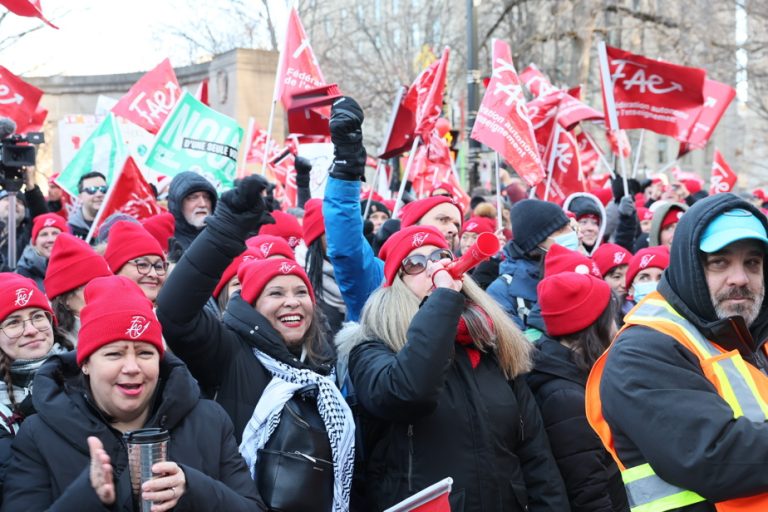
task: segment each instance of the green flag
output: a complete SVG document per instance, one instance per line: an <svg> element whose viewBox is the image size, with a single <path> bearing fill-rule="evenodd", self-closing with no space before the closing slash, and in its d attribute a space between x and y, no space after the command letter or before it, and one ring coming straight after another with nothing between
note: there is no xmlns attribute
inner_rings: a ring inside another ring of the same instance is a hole
<svg viewBox="0 0 768 512"><path fill-rule="evenodd" d="M77 197L79 193L77 186L80 177L88 172L97 171L105 175L108 184L112 183L113 176L121 169L128 154L115 115L110 113L95 129L61 173L56 181L60 187L73 197Z"/></svg>
<svg viewBox="0 0 768 512"><path fill-rule="evenodd" d="M243 130L236 121L204 105L186 92L166 120L158 133L145 162L146 166L158 172L172 177L184 171L192 171L206 177L220 192L233 187L236 170L238 149L243 136Z"/></svg>

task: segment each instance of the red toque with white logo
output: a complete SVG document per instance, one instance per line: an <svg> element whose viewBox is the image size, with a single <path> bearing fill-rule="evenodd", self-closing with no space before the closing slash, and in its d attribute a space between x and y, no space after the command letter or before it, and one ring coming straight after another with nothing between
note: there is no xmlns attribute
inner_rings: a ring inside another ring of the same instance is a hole
<svg viewBox="0 0 768 512"><path fill-rule="evenodd" d="M658 268L662 270L666 269L669 265L670 259L669 249L665 246L655 246L642 249L635 254L630 261L626 276L626 286L628 290L631 287L635 277L641 271L647 268Z"/></svg>
<svg viewBox="0 0 768 512"><path fill-rule="evenodd" d="M165 253L157 239L148 232L141 224L125 221L119 221L109 231L107 246L104 256L111 270L116 273L129 261L135 258L152 255L165 259Z"/></svg>
<svg viewBox="0 0 768 512"><path fill-rule="evenodd" d="M384 269L385 281L384 286L391 286L403 260L413 250L423 246L434 246L438 248L445 249L449 248L444 236L436 227L415 225L405 228L395 233L384 243L379 252L379 256L384 262Z"/></svg>
<svg viewBox="0 0 768 512"><path fill-rule="evenodd" d="M459 219L463 219L463 213L460 206L451 198L444 196L433 196L409 203L402 208L400 216L402 227L408 227L419 223L422 218L431 210L437 206L446 203L455 206L459 213Z"/></svg>
<svg viewBox="0 0 768 512"><path fill-rule="evenodd" d="M495 232L495 228L496 222L492 219L485 217L472 217L463 223L461 233L462 235L467 232L476 233L478 234L486 232Z"/></svg>
<svg viewBox="0 0 768 512"><path fill-rule="evenodd" d="M599 268L595 262L579 252L571 250L557 244L553 244L548 251L545 258L544 273L544 277L549 277L564 272L573 272L584 275L589 274L602 279Z"/></svg>
<svg viewBox="0 0 768 512"><path fill-rule="evenodd" d="M580 274L573 272L564 272L543 279L537 286L538 302L545 325L547 333L552 336L560 336L575 333L584 329L596 321L608 305L611 294L610 286L604 281L591 275Z"/></svg>
<svg viewBox="0 0 768 512"><path fill-rule="evenodd" d="M85 288L85 305L80 314L81 326L78 334L77 355L77 362L80 366L95 351L108 344L118 341L144 342L154 345L162 358L164 351L161 326L154 313L152 304L146 297L144 293L134 282L123 276L110 276L93 279Z"/></svg>
<svg viewBox="0 0 768 512"><path fill-rule="evenodd" d="M261 253L249 247L242 253L236 257L224 271L213 293L213 297L217 300L222 291L232 278L236 276L238 270L241 264L254 259L258 260L263 259ZM288 244L284 240L283 243Z"/></svg>
<svg viewBox="0 0 768 512"><path fill-rule="evenodd" d="M614 268L623 265L628 265L633 255L625 248L619 245L609 243L607 244L601 244L591 257L597 265L600 271L602 277L608 274Z"/></svg>
<svg viewBox="0 0 768 512"><path fill-rule="evenodd" d="M86 284L94 278L112 275L104 258L93 250L85 241L67 233L61 233L56 239L49 260L44 281L46 293L51 300L61 295Z"/></svg>
<svg viewBox="0 0 768 512"><path fill-rule="evenodd" d="M263 260L254 260L246 262L240 266L237 273L241 286L240 295L247 303L252 304L258 299L264 289L272 279L280 276L291 275L299 277L306 285L313 303L315 302L314 292L308 277L303 268L295 261L287 259L267 259Z"/></svg>
<svg viewBox="0 0 768 512"><path fill-rule="evenodd" d="M266 259L278 255L288 259L295 259L295 254L293 249L284 238L273 235L259 235L248 238L245 242L246 246L254 251L259 256L258 259Z"/></svg>
<svg viewBox="0 0 768 512"><path fill-rule="evenodd" d="M48 213L39 215L33 219L33 224L31 236L31 242L34 244L40 231L45 228L52 227L56 228L65 233L68 232L67 221L59 215L54 213Z"/></svg>
<svg viewBox="0 0 768 512"><path fill-rule="evenodd" d="M303 236L302 228L295 216L278 210L270 212L276 223L262 225L259 231L259 235L268 234L278 236L286 240L293 249L299 244Z"/></svg>
<svg viewBox="0 0 768 512"><path fill-rule="evenodd" d="M46 296L37 286L33 280L15 273L5 272L0 273L0 322L4 321L7 317L16 311L27 308L39 308L48 312L53 315L52 309Z"/></svg>

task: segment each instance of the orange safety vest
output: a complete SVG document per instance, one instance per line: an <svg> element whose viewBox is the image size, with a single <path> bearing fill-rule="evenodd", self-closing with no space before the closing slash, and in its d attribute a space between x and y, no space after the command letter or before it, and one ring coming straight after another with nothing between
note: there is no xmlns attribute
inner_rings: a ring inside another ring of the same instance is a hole
<svg viewBox="0 0 768 512"><path fill-rule="evenodd" d="M737 350L726 351L702 336L696 328L672 308L658 292L652 292L625 316L625 324L619 333L633 325L646 326L673 338L698 357L704 375L715 387L721 398L726 401L733 411L734 418L744 416L756 423L762 423L768 420L768 376L743 359ZM615 460L620 470L629 501L631 512L662 512L706 501L698 494L666 482L656 475L650 464L646 463L629 468L624 466L617 455L611 430L603 415L599 389L609 348L597 361L590 373L586 388L586 407L587 419ZM714 503L717 512L768 512L768 493Z"/></svg>

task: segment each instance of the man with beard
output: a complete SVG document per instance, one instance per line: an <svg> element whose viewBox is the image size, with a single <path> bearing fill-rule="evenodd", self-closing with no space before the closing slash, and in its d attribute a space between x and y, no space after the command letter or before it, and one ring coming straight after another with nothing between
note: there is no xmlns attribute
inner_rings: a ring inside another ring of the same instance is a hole
<svg viewBox="0 0 768 512"><path fill-rule="evenodd" d="M655 292L649 294L625 317L626 323L607 352L596 363L587 382L587 417L620 468L632 511L768 511L768 380L765 342L768 337L768 313L764 306L768 220L757 208L733 194L725 193L698 200L682 217L677 226L669 264Z"/></svg>
<svg viewBox="0 0 768 512"><path fill-rule="evenodd" d="M168 207L175 219L175 225L174 238L182 250L186 250L205 226L205 218L213 213L217 199L216 190L212 184L202 176L194 172L186 171L175 176L169 185L168 200Z"/></svg>

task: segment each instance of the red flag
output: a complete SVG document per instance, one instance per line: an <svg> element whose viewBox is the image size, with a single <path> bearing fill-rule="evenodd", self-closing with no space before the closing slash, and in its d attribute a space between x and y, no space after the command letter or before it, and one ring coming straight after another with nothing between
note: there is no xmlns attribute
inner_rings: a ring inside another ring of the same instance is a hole
<svg viewBox="0 0 768 512"><path fill-rule="evenodd" d="M292 94L302 91L317 88L325 85L325 81L296 9L292 8L290 12L285 45L281 54L281 61L280 65L281 73L278 85L277 96L286 108L290 103Z"/></svg>
<svg viewBox="0 0 768 512"><path fill-rule="evenodd" d="M612 121L607 114L608 126L610 130L639 128L646 129L684 141L692 128L704 99L703 93L706 74L703 69L681 66L636 55L617 48L607 47L608 64L612 81L618 126L611 126ZM606 114L608 109L605 93L606 84L603 84L603 97Z"/></svg>
<svg viewBox="0 0 768 512"><path fill-rule="evenodd" d="M0 65L0 116L9 117L17 124L17 133L24 133L29 125L32 124L35 113L43 93L43 91L27 83L4 67Z"/></svg>
<svg viewBox="0 0 768 512"><path fill-rule="evenodd" d="M42 132L45 121L49 112L48 110L38 105L32 117L31 122L22 133L37 132Z"/></svg>
<svg viewBox="0 0 768 512"><path fill-rule="evenodd" d="M694 149L700 149L704 147L736 94L735 89L726 84L711 80L706 78L704 86L704 95L705 99L703 104L699 110L696 120L687 137L687 142L681 143L678 159L686 153Z"/></svg>
<svg viewBox="0 0 768 512"><path fill-rule="evenodd" d="M6 7L10 11L20 16L27 17L37 17L54 29L58 29L58 27L54 25L48 20L44 16L42 12L40 0L0 0L0 4Z"/></svg>
<svg viewBox="0 0 768 512"><path fill-rule="evenodd" d="M205 105L210 107L209 98L209 79L205 78L199 85L195 95L195 99L196 99Z"/></svg>
<svg viewBox="0 0 768 512"><path fill-rule="evenodd" d="M99 214L99 222L96 229L111 215L115 213L123 213L140 220L159 214L164 211L157 202L153 192L132 157L128 157L117 180L112 186Z"/></svg>
<svg viewBox="0 0 768 512"><path fill-rule="evenodd" d="M558 121L563 128L570 130L573 126L579 122L587 120L600 120L604 119L603 113L596 110L581 101L581 86L577 86L568 90L565 94L561 93L562 95L558 112Z"/></svg>
<svg viewBox="0 0 768 512"><path fill-rule="evenodd" d="M558 89L551 84L550 80L533 64L531 64L520 73L519 78L520 80L531 93L535 97L545 96L558 91Z"/></svg>
<svg viewBox="0 0 768 512"><path fill-rule="evenodd" d="M573 135L569 132L556 125L554 138L544 157L548 171L552 173L549 193L546 199L561 205L569 195L576 192L585 192L586 189L582 173L577 142ZM541 182L536 188L536 195L543 199L546 191L545 183Z"/></svg>
<svg viewBox="0 0 768 512"><path fill-rule="evenodd" d="M544 178L543 167L537 146L533 126L529 117L521 85L513 64L509 44L497 39L493 43L493 72L491 81L478 111L471 137L497 151L501 156L529 186L534 186Z"/></svg>
<svg viewBox="0 0 768 512"><path fill-rule="evenodd" d="M710 195L723 192L731 192L737 181L737 176L725 160L719 150L715 149L710 180Z"/></svg>
<svg viewBox="0 0 768 512"><path fill-rule="evenodd" d="M609 130L606 130L606 137L609 143L612 153L623 158L628 158L631 154L631 146L625 131L624 130L620 130L613 132Z"/></svg>
<svg viewBox="0 0 768 512"><path fill-rule="evenodd" d="M161 63L141 77L110 111L140 126L155 135L180 97L181 90L169 59L165 58Z"/></svg>
<svg viewBox="0 0 768 512"><path fill-rule="evenodd" d="M589 138L584 131L580 131L576 136L577 143L582 167L582 173L586 176L591 176L598 165L600 156L597 149L594 146Z"/></svg>
<svg viewBox="0 0 768 512"><path fill-rule="evenodd" d="M431 78L430 83L428 88L416 88L416 105L414 109L415 115L415 133L421 136L422 140L428 139L442 111L442 105L446 79L449 54L449 48L445 47L440 59L431 65L428 69L434 69L434 74ZM409 100L411 96L411 90L408 94Z"/></svg>
<svg viewBox="0 0 768 512"><path fill-rule="evenodd" d="M412 148L415 126L414 111L407 107L405 102L408 89L403 86L398 91L388 125L387 132L378 157L382 159L392 158L400 155Z"/></svg>

